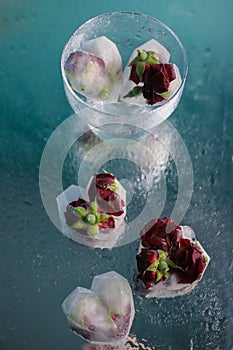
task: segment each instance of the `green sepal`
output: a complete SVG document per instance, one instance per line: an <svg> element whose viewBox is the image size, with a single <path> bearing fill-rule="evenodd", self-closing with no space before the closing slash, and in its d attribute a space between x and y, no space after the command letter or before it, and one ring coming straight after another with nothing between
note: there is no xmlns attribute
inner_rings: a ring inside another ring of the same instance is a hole
<svg viewBox="0 0 233 350"><path fill-rule="evenodd" d="M160 262L159 260L158 270L164 273L168 271L169 269L168 265L166 261L161 260Z"/></svg>
<svg viewBox="0 0 233 350"><path fill-rule="evenodd" d="M86 229L88 228L88 224L84 223L86 222L80 221L78 221L74 223L71 227L71 228L76 229Z"/></svg>
<svg viewBox="0 0 233 350"><path fill-rule="evenodd" d="M106 186L108 190L109 189L113 191L113 192L117 192L118 188L118 186L116 181L113 182L113 183Z"/></svg>
<svg viewBox="0 0 233 350"><path fill-rule="evenodd" d="M133 66L135 64L139 64L137 63L143 62L145 66L145 64L158 64L159 62L159 60L154 56L155 52L153 51L137 50L138 54L129 64L129 66Z"/></svg>
<svg viewBox="0 0 233 350"><path fill-rule="evenodd" d="M152 55L148 55L148 58L146 62L148 64L159 64L159 60L157 58Z"/></svg>
<svg viewBox="0 0 233 350"><path fill-rule="evenodd" d="M159 249L157 251L159 254L159 259L162 260L166 261L167 257L167 253L163 250Z"/></svg>
<svg viewBox="0 0 233 350"><path fill-rule="evenodd" d="M96 216L93 214L89 213L85 218L85 222L91 225L94 225L96 222Z"/></svg>
<svg viewBox="0 0 233 350"><path fill-rule="evenodd" d="M96 199L92 202L91 201L89 212L92 214L96 215L98 211L98 205Z"/></svg>
<svg viewBox="0 0 233 350"><path fill-rule="evenodd" d="M147 268L145 271L157 271L157 270L159 263L159 259L158 259L155 261L148 267Z"/></svg>
<svg viewBox="0 0 233 350"><path fill-rule="evenodd" d="M101 213L100 215L99 213L99 218L100 222L106 222L111 216L111 215L103 213Z"/></svg>
<svg viewBox="0 0 233 350"><path fill-rule="evenodd" d="M163 273L159 271L157 271L157 273L155 283L159 282L162 278L163 277Z"/></svg>
<svg viewBox="0 0 233 350"><path fill-rule="evenodd" d="M96 224L94 225L88 225L88 231L87 229L88 235L89 235L93 237L96 237L98 235L99 231L98 225Z"/></svg>
<svg viewBox="0 0 233 350"><path fill-rule="evenodd" d="M166 99L168 99L172 94L172 92L170 91L165 91L167 92L159 93L157 92L156 94Z"/></svg>
<svg viewBox="0 0 233 350"><path fill-rule="evenodd" d="M72 207L73 212L80 217L83 218L87 215L87 212L85 208L81 207Z"/></svg>
<svg viewBox="0 0 233 350"><path fill-rule="evenodd" d="M145 62L138 62L136 66L136 72L139 77L140 81L142 80L142 76L145 70Z"/></svg>
<svg viewBox="0 0 233 350"><path fill-rule="evenodd" d="M108 97L110 92L110 88L108 87L104 87L102 91L100 93L100 97L103 98L103 99Z"/></svg>
<svg viewBox="0 0 233 350"><path fill-rule="evenodd" d="M166 262L168 266L174 269L179 269L183 271L184 271L181 267L177 266L174 262L169 259L167 259Z"/></svg>
<svg viewBox="0 0 233 350"><path fill-rule="evenodd" d="M125 98L130 98L140 95L142 92L142 87L138 86L136 86L130 91L129 91L127 95L123 96Z"/></svg>

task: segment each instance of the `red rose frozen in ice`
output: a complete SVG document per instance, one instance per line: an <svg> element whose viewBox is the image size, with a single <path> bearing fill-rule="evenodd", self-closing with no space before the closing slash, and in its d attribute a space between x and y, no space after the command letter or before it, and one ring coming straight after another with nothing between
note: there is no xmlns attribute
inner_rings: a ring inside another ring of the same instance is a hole
<svg viewBox="0 0 233 350"><path fill-rule="evenodd" d="M206 266L205 258L202 253L199 247L193 242L188 239L182 238L180 240L180 246L178 250L170 256L171 260L184 271L176 270L177 277L178 279L178 283L192 283L200 278Z"/></svg>
<svg viewBox="0 0 233 350"><path fill-rule="evenodd" d="M107 213L111 215L118 216L122 215L124 212L124 208L125 204L117 192L116 177L109 173L104 173L102 174L95 174L89 188L88 193L90 200L94 200L96 198L98 204L103 212Z"/></svg>
<svg viewBox="0 0 233 350"><path fill-rule="evenodd" d="M137 265L139 273L143 273L147 268L159 258L159 254L157 251L150 249L142 249L140 253L136 257L137 261Z"/></svg>
<svg viewBox="0 0 233 350"><path fill-rule="evenodd" d="M65 216L67 225L81 233L88 233L88 235L95 237L99 234L99 229L111 229L115 228L115 222L114 218L110 215L102 212L98 205L96 201L88 203L84 199L80 198L78 200L70 203L69 204L66 209Z"/></svg>
<svg viewBox="0 0 233 350"><path fill-rule="evenodd" d="M133 96L129 95L126 97L132 97L138 93L142 92L143 96L147 101L147 103L152 105L165 99L164 93L168 92L170 84L172 80L176 79L176 76L173 64L167 64L169 63L164 64L160 63L161 64L145 64L144 69L141 80L137 72L137 66L138 65L134 64L131 69L130 78L135 84L143 83L142 89L136 89L132 90L136 93L131 92Z"/></svg>
<svg viewBox="0 0 233 350"><path fill-rule="evenodd" d="M182 234L181 231L181 227L174 222L168 218L163 218L159 219L154 219L149 222L143 229L141 233L141 242L144 247L157 250L157 249L161 249L168 253L172 252L177 250L179 246L179 242Z"/></svg>
<svg viewBox="0 0 233 350"><path fill-rule="evenodd" d="M176 78L176 75L172 64L165 64L159 63L161 64L155 64L151 65L147 64L145 67L145 70L143 74L142 80L144 84L142 88L143 97L147 99L147 103L152 105L156 103L164 100L163 96L159 95L169 90L170 82Z"/></svg>
<svg viewBox="0 0 233 350"><path fill-rule="evenodd" d="M157 276L157 271L145 270L159 259L159 254L157 251L148 249L142 249L140 253L136 256L137 264L139 275L138 277L143 281L146 288L150 288L151 287L153 283L155 283Z"/></svg>
<svg viewBox="0 0 233 350"><path fill-rule="evenodd" d="M74 212L72 208L81 207L87 210L90 208L90 203L86 202L84 199L80 198L78 198L78 200L71 202L69 204L66 209L65 216L67 225L70 226L72 226L78 219Z"/></svg>
<svg viewBox="0 0 233 350"><path fill-rule="evenodd" d="M138 50L138 54L129 65L131 69L129 80L133 81L136 85L125 97L134 97L140 94L146 99L148 104L152 105L158 102L160 102L170 97L169 89L170 85L170 82L176 79L176 75L174 65L170 63L160 63L154 51Z"/></svg>

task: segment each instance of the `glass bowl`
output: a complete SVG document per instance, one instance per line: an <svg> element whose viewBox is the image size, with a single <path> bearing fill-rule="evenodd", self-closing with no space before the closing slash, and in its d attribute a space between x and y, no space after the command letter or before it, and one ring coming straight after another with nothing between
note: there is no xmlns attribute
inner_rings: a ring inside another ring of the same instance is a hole
<svg viewBox="0 0 233 350"><path fill-rule="evenodd" d="M113 12L100 15L87 21L77 29L69 39L64 48L61 59L61 68L65 91L68 100L75 113L79 113L79 111L86 109L85 118L88 125L96 132L101 134L104 138L114 136L123 137L141 133L145 130L149 130L167 119L177 107L183 91L187 74L188 66L186 54L182 44L176 34L167 26L158 20L147 15L131 12ZM145 105L141 106L122 102L107 103L94 100L74 91L71 86L65 72L64 65L70 54L75 51L82 50L82 46L84 41L93 39L101 36L105 36L116 44L122 58L123 70L126 65L134 49L148 41L154 39L166 48L170 54L170 58L169 62L174 63L179 69L181 77L181 83L178 89L171 98L162 104L158 105Z"/></svg>

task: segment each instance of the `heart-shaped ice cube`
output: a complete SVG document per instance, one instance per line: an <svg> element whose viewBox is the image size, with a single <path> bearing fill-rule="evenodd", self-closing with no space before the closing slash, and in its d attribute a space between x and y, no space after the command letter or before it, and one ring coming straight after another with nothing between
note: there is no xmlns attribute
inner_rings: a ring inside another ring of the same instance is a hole
<svg viewBox="0 0 233 350"><path fill-rule="evenodd" d="M84 288L78 287L66 298L62 305L63 310L67 317L71 329L76 333L91 343L96 344L121 345L125 344L133 321L135 313L132 292L127 280L116 272L112 271L96 276L93 280L92 285L90 290Z"/></svg>

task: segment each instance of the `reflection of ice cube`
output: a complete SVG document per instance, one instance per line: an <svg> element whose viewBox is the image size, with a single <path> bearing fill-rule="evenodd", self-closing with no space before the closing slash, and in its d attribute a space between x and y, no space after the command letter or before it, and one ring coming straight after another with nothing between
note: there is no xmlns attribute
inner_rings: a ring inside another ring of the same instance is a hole
<svg viewBox="0 0 233 350"><path fill-rule="evenodd" d="M167 298L171 297L182 296L186 294L191 292L202 278L210 260L210 257L202 246L198 241L195 241L198 247L201 251L206 260L206 265L199 279L193 282L192 284L188 283L178 283L175 273L171 273L169 278L156 284L149 289L142 288L142 295L148 298L154 297L161 298ZM188 239L192 241L196 239L195 233L191 227L187 226L181 226L182 232L182 237ZM138 254L143 247L140 243Z"/></svg>
<svg viewBox="0 0 233 350"><path fill-rule="evenodd" d="M96 344L123 345L125 344L134 318L134 304L131 290L127 280L123 277L115 272L112 271L95 277L92 284L91 291L84 288L78 287L66 298L62 305L63 310L67 317L71 329L76 333L91 343ZM114 285L114 298L112 298L113 288ZM123 296L124 294L124 301L122 304ZM120 301L121 306L119 309L119 302Z"/></svg>
<svg viewBox="0 0 233 350"><path fill-rule="evenodd" d="M119 217L115 218L115 229L105 228L99 230L99 234L95 237L91 237L86 234L81 233L69 227L66 222L65 214L67 206L69 203L76 200L80 197L88 201L85 190L75 185L71 185L63 192L57 197L57 203L60 221L61 223L61 230L65 236L76 242L90 247L97 248L106 248L110 249L114 247L119 237L123 234L124 230L124 217Z"/></svg>

